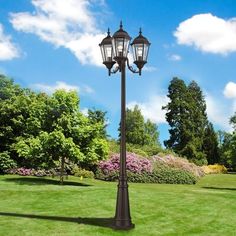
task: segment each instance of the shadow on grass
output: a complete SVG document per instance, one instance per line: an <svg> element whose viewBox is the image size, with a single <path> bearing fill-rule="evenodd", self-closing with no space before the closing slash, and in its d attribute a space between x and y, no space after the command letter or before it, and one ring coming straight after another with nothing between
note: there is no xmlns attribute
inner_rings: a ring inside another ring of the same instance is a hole
<svg viewBox="0 0 236 236"><path fill-rule="evenodd" d="M47 184L54 185L60 185L60 181L55 179L48 179L40 177L33 178L27 177L21 177L17 178L7 178L3 181L16 182L17 184L28 185L43 185ZM65 180L67 181L64 181L63 186L85 186L83 187L92 186L84 183L82 183L69 181Z"/></svg>
<svg viewBox="0 0 236 236"><path fill-rule="evenodd" d="M222 187L224 188L220 187L201 187L207 189L220 190L227 190L236 191L236 188L226 188Z"/></svg>
<svg viewBox="0 0 236 236"><path fill-rule="evenodd" d="M91 218L77 217L73 217L55 216L46 216L42 215L26 214L13 213L5 212L0 212L0 216L20 217L24 218L39 219L46 220L59 221L76 223L81 224L97 226L102 227L113 228L113 224L114 218Z"/></svg>

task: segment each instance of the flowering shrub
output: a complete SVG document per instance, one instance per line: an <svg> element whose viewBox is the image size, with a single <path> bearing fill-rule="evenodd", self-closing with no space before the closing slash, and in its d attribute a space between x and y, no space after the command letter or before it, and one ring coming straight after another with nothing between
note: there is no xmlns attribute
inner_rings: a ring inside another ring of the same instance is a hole
<svg viewBox="0 0 236 236"><path fill-rule="evenodd" d="M185 170L193 174L198 178L202 177L205 174L202 168L193 163L190 163L187 159L178 157L170 154L164 156L156 155L152 157L153 162L156 163L156 162L161 164L162 163L170 167L180 169Z"/></svg>
<svg viewBox="0 0 236 236"><path fill-rule="evenodd" d="M7 173L12 174L16 174L24 176L28 176L33 175L33 169L29 169L21 167L22 168L18 168L9 170L9 172Z"/></svg>
<svg viewBox="0 0 236 236"><path fill-rule="evenodd" d="M198 178L195 174L186 167L185 169L180 165L175 166L173 165L168 165L167 162L159 160L157 157L154 157L150 160L141 157L133 153L127 153L127 177L130 182L149 183L158 183L181 184L195 184ZM113 154L109 160L100 162L96 174L96 178L109 181L114 181L118 179L119 173L119 158L120 158L119 154ZM187 160L186 163L190 164Z"/></svg>
<svg viewBox="0 0 236 236"><path fill-rule="evenodd" d="M17 174L23 176L38 176L36 177L50 176L52 174L52 170L38 170L25 168L21 167L22 168L16 168L10 169L5 172L8 174Z"/></svg>
<svg viewBox="0 0 236 236"><path fill-rule="evenodd" d="M134 173L150 172L152 171L152 167L151 163L148 159L144 158L141 157L133 153L127 153L126 160L127 171ZM118 171L119 169L120 158L120 154L113 154L110 159L105 161L101 161L99 164L99 169L103 170L101 171L107 174L111 172Z"/></svg>
<svg viewBox="0 0 236 236"><path fill-rule="evenodd" d="M227 173L227 168L223 165L218 164L214 164L214 165L203 166L201 167L205 174L216 174L223 173Z"/></svg>

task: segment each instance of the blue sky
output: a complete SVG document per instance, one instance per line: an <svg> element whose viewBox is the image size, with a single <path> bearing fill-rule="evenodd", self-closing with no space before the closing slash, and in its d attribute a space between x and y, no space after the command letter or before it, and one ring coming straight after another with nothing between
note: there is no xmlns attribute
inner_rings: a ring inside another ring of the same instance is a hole
<svg viewBox="0 0 236 236"><path fill-rule="evenodd" d="M16 82L25 87L29 87L37 91L44 91L51 93L56 89L60 88L77 90L81 99L80 106L83 111L93 107L107 111L107 117L109 121L108 132L112 137L117 137L117 130L120 117L120 75L118 74L108 77L105 67L103 66L98 44L105 35L109 26L113 34L118 29L120 20L123 21L124 28L132 38L137 37L139 28L142 27L144 36L148 38L151 44L148 62L141 77L127 72L127 106L131 108L137 103L140 107L144 116L157 124L159 128L161 141L168 139L168 126L165 120L165 114L160 108L168 102L166 97L167 89L171 79L176 76L184 80L188 83L192 80L196 81L203 90L207 104L207 112L216 129L230 131L229 120L236 110L236 0L149 0L145 1L137 0L122 1L112 0L20 0L14 1L0 0L0 72L14 78Z"/></svg>

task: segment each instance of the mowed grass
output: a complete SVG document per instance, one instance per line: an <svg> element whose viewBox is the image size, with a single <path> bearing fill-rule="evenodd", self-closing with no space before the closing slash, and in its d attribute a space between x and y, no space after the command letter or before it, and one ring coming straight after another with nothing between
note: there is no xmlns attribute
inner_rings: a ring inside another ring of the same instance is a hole
<svg viewBox="0 0 236 236"><path fill-rule="evenodd" d="M73 235L83 236L118 235L140 236L175 235L218 235L223 236L232 235L236 235L236 174L227 174L223 175L209 175L205 177L195 185L171 185L149 184L129 184L130 199L132 220L135 224L135 229L128 231L115 231L110 227L111 219L114 215L116 199L116 183L110 183L94 180L81 180L75 177L69 177L64 186L60 186L57 180L49 178L25 177L5 175L0 177L0 236L33 236L44 235L48 236Z"/></svg>

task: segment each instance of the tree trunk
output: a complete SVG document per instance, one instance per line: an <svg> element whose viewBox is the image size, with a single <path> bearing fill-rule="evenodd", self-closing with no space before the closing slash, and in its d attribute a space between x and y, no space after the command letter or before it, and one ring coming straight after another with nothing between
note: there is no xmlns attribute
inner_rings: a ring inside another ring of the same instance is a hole
<svg viewBox="0 0 236 236"><path fill-rule="evenodd" d="M63 185L64 177L64 171L65 157L61 157L61 163L60 178L60 184Z"/></svg>

